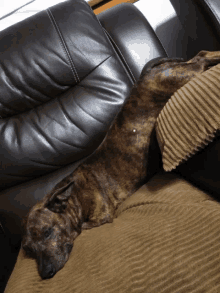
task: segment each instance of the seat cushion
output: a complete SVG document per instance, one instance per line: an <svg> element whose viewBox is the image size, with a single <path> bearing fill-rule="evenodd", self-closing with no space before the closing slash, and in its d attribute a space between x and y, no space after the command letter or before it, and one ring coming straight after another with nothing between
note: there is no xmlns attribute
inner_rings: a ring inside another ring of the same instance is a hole
<svg viewBox="0 0 220 293"><path fill-rule="evenodd" d="M25 256L21 249L18 256L17 262L7 285L5 293L22 292L72 292L92 292L96 293L107 292L144 292L153 293L164 292L168 293L177 292L220 292L220 205L207 194L201 191L177 175L163 172L154 177L145 185L123 203L116 212L116 217L112 223L84 231L76 240L69 260L64 267L52 279L42 280L38 274L36 261Z"/></svg>

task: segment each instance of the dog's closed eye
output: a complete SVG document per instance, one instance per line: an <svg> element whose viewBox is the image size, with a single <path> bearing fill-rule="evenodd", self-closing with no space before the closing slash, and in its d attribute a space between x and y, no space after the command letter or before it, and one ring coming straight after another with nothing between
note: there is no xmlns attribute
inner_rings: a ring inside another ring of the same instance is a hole
<svg viewBox="0 0 220 293"><path fill-rule="evenodd" d="M51 228L50 228L44 231L44 236L45 240L47 238L49 238L49 237L52 233L53 229Z"/></svg>
<svg viewBox="0 0 220 293"><path fill-rule="evenodd" d="M33 248L27 245L22 245L23 250L24 249L26 256L33 258L35 258L36 254Z"/></svg>
<svg viewBox="0 0 220 293"><path fill-rule="evenodd" d="M67 252L70 253L73 247L73 244L66 244Z"/></svg>

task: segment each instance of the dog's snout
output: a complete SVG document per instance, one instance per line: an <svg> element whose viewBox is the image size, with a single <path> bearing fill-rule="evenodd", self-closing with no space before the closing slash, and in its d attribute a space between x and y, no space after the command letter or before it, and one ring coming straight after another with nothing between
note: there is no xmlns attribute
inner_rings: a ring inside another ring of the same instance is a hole
<svg viewBox="0 0 220 293"><path fill-rule="evenodd" d="M55 274L56 273L55 269L52 265L48 265L50 266L44 267L42 271L40 271L40 276L41 274L42 279L47 279L52 278Z"/></svg>
<svg viewBox="0 0 220 293"><path fill-rule="evenodd" d="M46 279L51 278L55 275L56 271L55 268L51 262L49 257L43 252L42 251L37 259L38 263L38 267L40 275L43 278L41 279Z"/></svg>

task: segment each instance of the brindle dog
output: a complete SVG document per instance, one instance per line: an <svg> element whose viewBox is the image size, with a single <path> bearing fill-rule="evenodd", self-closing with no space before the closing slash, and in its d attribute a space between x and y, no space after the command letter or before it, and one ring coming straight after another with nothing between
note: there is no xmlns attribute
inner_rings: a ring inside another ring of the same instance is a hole
<svg viewBox="0 0 220 293"><path fill-rule="evenodd" d="M67 262L73 246L73 242L83 229L89 229L113 221L114 213L118 206L141 186L152 173L151 168L157 169L149 165L149 151L151 144L151 139L157 116L173 93L185 84L192 78L220 62L220 52L210 52L202 51L187 63L180 59L158 58L144 67L139 82L134 87L129 98L113 123L104 141L93 155L89 158L72 173L55 186L52 191L29 211L25 223L25 232L22 243L23 249L37 259L39 274L43 279L53 277Z"/></svg>

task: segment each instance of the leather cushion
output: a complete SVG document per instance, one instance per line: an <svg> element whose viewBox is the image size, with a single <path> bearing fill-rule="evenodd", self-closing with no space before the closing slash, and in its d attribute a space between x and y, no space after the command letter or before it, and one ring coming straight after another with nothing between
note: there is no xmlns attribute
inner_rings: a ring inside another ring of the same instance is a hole
<svg viewBox="0 0 220 293"><path fill-rule="evenodd" d="M1 163L0 180L0 190L54 171L61 167L74 162L92 153L102 141L112 121L121 108L131 89L132 82L108 40L99 22L89 6L85 1L78 0L66 1L39 13L0 32L0 108L0 137L1 141L0 148Z"/></svg>

